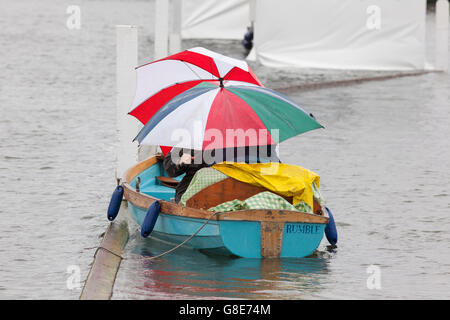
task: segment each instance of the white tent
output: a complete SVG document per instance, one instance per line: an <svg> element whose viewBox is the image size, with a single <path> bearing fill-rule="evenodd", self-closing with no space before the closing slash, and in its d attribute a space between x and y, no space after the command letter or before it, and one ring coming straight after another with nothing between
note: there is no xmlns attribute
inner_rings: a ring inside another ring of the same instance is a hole
<svg viewBox="0 0 450 320"><path fill-rule="evenodd" d="M275 67L325 68L348 69L397 70L406 70L425 69L425 28L426 0L322 0L318 1L304 0L284 0L280 2L271 0L257 0L255 26L254 51L251 55L264 65Z"/></svg>
<svg viewBox="0 0 450 320"><path fill-rule="evenodd" d="M248 0L182 0L182 37L185 39L195 38L200 39L242 39L249 25L249 7Z"/></svg>

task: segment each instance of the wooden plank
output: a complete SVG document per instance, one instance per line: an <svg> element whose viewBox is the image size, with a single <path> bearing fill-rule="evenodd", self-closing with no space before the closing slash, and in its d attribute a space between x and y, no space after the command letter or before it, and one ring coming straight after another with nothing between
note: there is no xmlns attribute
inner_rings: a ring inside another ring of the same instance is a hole
<svg viewBox="0 0 450 320"><path fill-rule="evenodd" d="M279 257L281 253L283 232L284 226L284 222L262 221L260 230L261 236L261 256L265 258L270 258Z"/></svg>
<svg viewBox="0 0 450 320"><path fill-rule="evenodd" d="M167 186L167 187L176 189L180 181L177 180L170 177L160 176L156 176L155 178L160 181L162 185Z"/></svg>
<svg viewBox="0 0 450 320"><path fill-rule="evenodd" d="M121 262L121 254L129 235L128 232L128 227L125 219L119 219L110 223L102 241L96 252L93 263L80 296L80 300L107 300L111 298L113 291L114 282ZM119 214L125 217L127 209L123 202Z"/></svg>
<svg viewBox="0 0 450 320"><path fill-rule="evenodd" d="M318 201L314 198L313 201L313 212L318 215L324 216L324 211L323 213L322 207Z"/></svg>
<svg viewBox="0 0 450 320"><path fill-rule="evenodd" d="M144 209L148 209L148 208L154 201L158 200L161 205L161 212L167 214L175 215L184 216L192 218L204 219L208 219L212 213L208 211L184 207L175 203L170 202L162 200L149 196L145 194L136 192L128 183L124 183L124 198L129 201L134 205Z"/></svg>
<svg viewBox="0 0 450 320"><path fill-rule="evenodd" d="M292 222L319 223L328 223L328 218L323 216L295 211L281 210L241 210L239 211L235 211L222 213L212 218L212 220L225 220L248 221L269 221ZM136 206L146 209L155 201L158 200L161 204L161 212L165 214L177 215L192 218L203 219L207 219L211 216L211 211L186 207L173 203L157 199L141 193L137 193L129 184L124 184L124 194L125 198Z"/></svg>
<svg viewBox="0 0 450 320"><path fill-rule="evenodd" d="M260 221L283 222L294 222L315 223L324 224L328 223L328 218L323 216L295 211L281 210L264 210L245 210L229 212L220 214L218 220L231 220L254 221Z"/></svg>
<svg viewBox="0 0 450 320"><path fill-rule="evenodd" d="M146 169L158 162L157 157L153 156L141 162L140 162L126 171L123 178L123 182L129 183L139 174Z"/></svg>

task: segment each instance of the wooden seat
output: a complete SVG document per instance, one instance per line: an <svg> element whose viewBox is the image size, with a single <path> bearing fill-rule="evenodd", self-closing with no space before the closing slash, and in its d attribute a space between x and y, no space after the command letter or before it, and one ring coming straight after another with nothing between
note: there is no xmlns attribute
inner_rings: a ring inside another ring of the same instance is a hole
<svg viewBox="0 0 450 320"><path fill-rule="evenodd" d="M174 188L175 190L180 182L180 181L177 180L170 177L162 176L156 176L155 178L161 182L161 184L167 187Z"/></svg>

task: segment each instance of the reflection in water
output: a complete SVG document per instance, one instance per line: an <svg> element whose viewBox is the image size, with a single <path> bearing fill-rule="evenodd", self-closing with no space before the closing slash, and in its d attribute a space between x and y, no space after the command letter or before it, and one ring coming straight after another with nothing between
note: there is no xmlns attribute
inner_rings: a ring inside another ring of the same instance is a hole
<svg viewBox="0 0 450 320"><path fill-rule="evenodd" d="M301 259L254 259L234 258L205 253L188 248L181 248L174 252L155 260L149 260L148 257L157 255L170 249L174 246L152 239L142 239L136 234L128 244L128 255L121 268L121 274L115 287L115 295L133 298L135 294L141 298L157 298L161 299L176 298L199 298L207 296L212 299L227 298L261 299L272 298L288 298L293 295L297 300L302 290L320 290L320 279L319 275L327 272L327 259L317 254ZM135 284L135 288L123 288L121 281ZM132 281L124 279L128 276L135 277ZM135 274L126 275L128 269Z"/></svg>

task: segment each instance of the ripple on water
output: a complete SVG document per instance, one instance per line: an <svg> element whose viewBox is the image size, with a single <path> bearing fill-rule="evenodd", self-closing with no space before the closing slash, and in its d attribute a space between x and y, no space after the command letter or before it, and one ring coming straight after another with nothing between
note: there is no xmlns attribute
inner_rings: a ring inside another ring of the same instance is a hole
<svg viewBox="0 0 450 320"><path fill-rule="evenodd" d="M433 195L435 197L446 197L450 196L446 193L442 193Z"/></svg>

